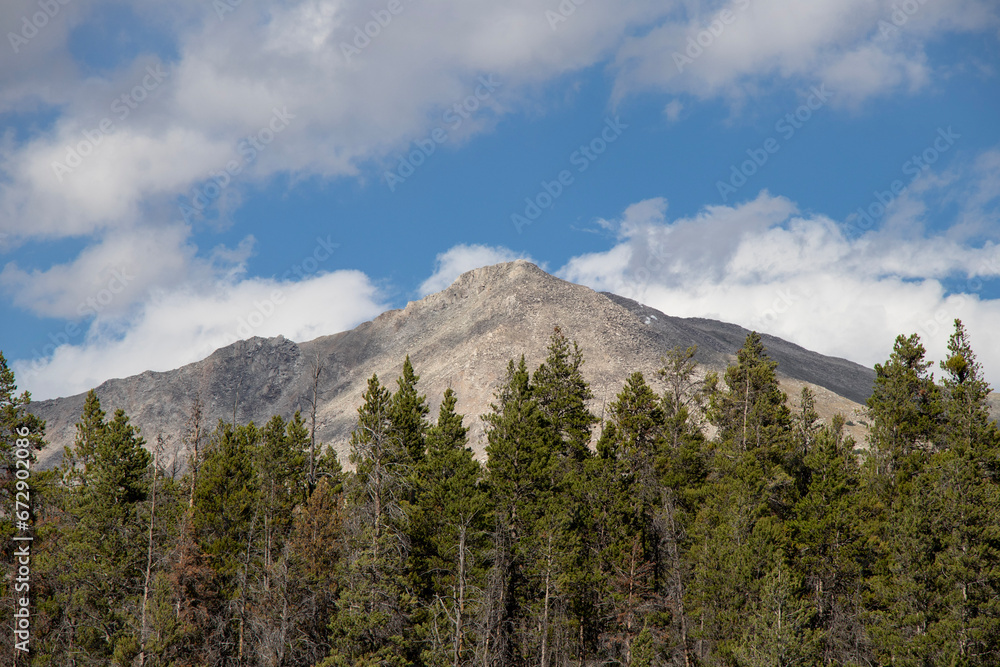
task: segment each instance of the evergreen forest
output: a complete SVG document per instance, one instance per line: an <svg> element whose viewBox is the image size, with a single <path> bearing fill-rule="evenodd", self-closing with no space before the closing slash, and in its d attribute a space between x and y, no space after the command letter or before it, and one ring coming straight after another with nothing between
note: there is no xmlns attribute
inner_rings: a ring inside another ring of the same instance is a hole
<svg viewBox="0 0 1000 667"><path fill-rule="evenodd" d="M200 402L192 399L186 432L170 435L185 444L185 465L167 465L161 434L142 434L121 409L109 415L91 391L60 468L31 471L30 652L14 649L15 555L16 440L28 431L33 450L44 446L44 425L29 412L30 395L18 394L14 375L0 354L0 625L0 664L42 667L403 667L623 665L633 666L994 666L1000 664L1000 433L989 415L989 387L963 324L956 320L945 360L930 361L918 336L899 336L877 375L864 414L820 420L811 391L787 398L759 334L751 333L723 375L698 368L694 349L673 349L655 378L633 372L616 397L595 414L581 347L555 327L543 363L530 369L523 357L510 361L488 415L458 415L456 393L447 389L434 416L408 356L398 379L369 378L344 463L315 437L309 419L299 414L256 423L205 423ZM474 457L468 426L481 417L485 425L485 462ZM846 419L863 420L868 441L856 442L846 431Z"/></svg>

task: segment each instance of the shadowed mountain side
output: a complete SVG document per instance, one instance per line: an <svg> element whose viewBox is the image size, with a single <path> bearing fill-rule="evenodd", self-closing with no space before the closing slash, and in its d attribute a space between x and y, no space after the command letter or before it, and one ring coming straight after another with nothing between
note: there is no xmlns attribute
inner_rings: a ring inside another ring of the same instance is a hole
<svg viewBox="0 0 1000 667"><path fill-rule="evenodd" d="M481 457L485 445L480 415L487 413L495 391L504 378L508 360L524 354L532 370L543 360L554 325L579 343L585 357L584 374L595 396L591 408L599 417L633 371L641 370L655 389L662 389L656 377L662 355L675 346L699 345L699 360L711 369L722 370L745 340L746 331L732 324L673 318L621 297L606 295L553 277L532 264L521 260L464 273L448 289L384 314L351 330L300 344L281 338L254 338L220 349L204 360L168 372L144 374L103 383L96 391L107 413L123 407L151 443L162 433L170 453L183 463L182 437L192 402L199 395L204 407L203 425L211 430L219 419L251 421L262 424L274 414L290 417L298 408L308 418L315 366L322 368L318 383L317 438L335 447L343 463L347 464L348 441L367 380L374 372L393 391L407 353L420 377L419 390L427 396L433 419L445 388L456 390L459 412L466 415L472 446ZM793 399L804 381L816 386L819 412L824 416L843 411L848 417L870 390L872 371L843 360L825 357L767 336L765 340ZM34 403L31 410L48 421L49 446L39 456L41 467L58 465L65 445L71 444L84 399L82 395Z"/></svg>
<svg viewBox="0 0 1000 667"><path fill-rule="evenodd" d="M823 387L856 403L863 404L871 394L875 377L874 370L844 359L822 355L768 334L760 335L770 357L779 363L778 371L781 376ZM668 345L698 345L698 361L707 365L727 364L735 358L734 354L744 343L749 331L737 325L708 319L673 317L629 299L610 293L603 293L608 298L629 310L650 327L659 332L664 341L669 341Z"/></svg>

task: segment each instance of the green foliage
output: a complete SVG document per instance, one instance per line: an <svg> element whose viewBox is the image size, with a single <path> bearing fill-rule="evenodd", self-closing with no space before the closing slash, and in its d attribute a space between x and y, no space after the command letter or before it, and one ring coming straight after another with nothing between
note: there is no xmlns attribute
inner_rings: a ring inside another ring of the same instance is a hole
<svg viewBox="0 0 1000 667"><path fill-rule="evenodd" d="M10 368L1 350L0 353L0 463L5 467L12 466L15 441L19 438L28 438L33 449L39 449L43 446L45 423L26 410L31 401L30 393L26 391L18 395L14 372ZM22 435L23 429L27 429L28 436Z"/></svg>
<svg viewBox="0 0 1000 667"><path fill-rule="evenodd" d="M487 425L487 480L498 519L511 529L515 541L525 533L538 517L543 496L550 490L554 473L556 444L535 396L523 355L517 366L509 362L505 381L497 393L497 403L491 404L492 412L482 417Z"/></svg>
<svg viewBox="0 0 1000 667"><path fill-rule="evenodd" d="M737 363L727 369L724 379L728 391L716 392L711 396L710 418L720 430L719 440L727 443L736 450L744 451L762 447L771 447L785 438L790 426L790 412L786 404L786 397L778 385L775 373L777 364L767 356L759 334L752 332L748 336L744 345L737 353Z"/></svg>
<svg viewBox="0 0 1000 667"><path fill-rule="evenodd" d="M468 430L463 424L463 417L455 412L457 398L450 388L445 391L436 425L430 429L427 438L427 452L418 468L419 500L411 515L411 537L413 548L409 569L414 573L414 584L420 598L421 608L418 632L425 646L420 657L426 665L464 664L472 659L477 639L473 622L481 607L481 595L485 577L484 565L490 516L487 496L481 481L483 470L468 446Z"/></svg>
<svg viewBox="0 0 1000 667"><path fill-rule="evenodd" d="M896 338L892 354L885 364L875 364L876 378L872 394L867 402L867 413L871 423L869 438L872 464L879 475L888 476L897 471L909 474L903 463L914 452L929 450L937 444L941 412L940 391L928 370L932 364L924 359L926 351L917 334L907 337L901 335Z"/></svg>
<svg viewBox="0 0 1000 667"><path fill-rule="evenodd" d="M989 387L962 322L956 321L937 384L917 336L898 337L890 359L876 367L867 451L857 450L840 415L825 420L808 388L790 410L760 336L751 333L723 377L697 368L695 348L670 350L652 387L641 373L632 373L607 408L593 455L591 398L579 347L555 329L546 359L532 375L523 357L509 363L485 422L486 465L476 461L455 392L446 390L433 425L408 358L393 394L374 376L369 380L350 443L352 471L343 471L332 447L309 469L310 434L300 414L273 418L262 427L220 423L199 453L200 467L179 479L155 468L139 432L120 409L108 417L94 392L87 395L74 442L57 472L31 471L34 535L32 554L33 653L30 664L281 667L612 664L651 665L1000 665L1000 434L989 413ZM0 414L7 445L12 425L31 422L0 354ZM0 590L10 605L13 553L2 551L7 577Z"/></svg>
<svg viewBox="0 0 1000 667"><path fill-rule="evenodd" d="M416 464L423 458L427 428L426 417L429 411L425 396L418 394L416 387L419 377L415 374L408 355L404 362L402 375L397 380L398 390L393 394L389 411L389 419L411 463Z"/></svg>
<svg viewBox="0 0 1000 667"><path fill-rule="evenodd" d="M582 374L583 356L575 340L571 343L557 325L550 339L547 358L536 371L532 379L534 396L542 413L562 443L561 454L580 461L589 455L588 445L590 441L591 427L598 421L585 405L593 396Z"/></svg>
<svg viewBox="0 0 1000 667"><path fill-rule="evenodd" d="M353 522L348 526L348 552L334 613L330 623L332 651L324 665L405 665L415 649L411 642L413 597L408 588L405 565L408 557L406 516L402 503L406 483L412 471L411 458L400 431L393 424L393 399L374 374L368 384L351 442L351 460L357 468L349 486L347 511Z"/></svg>
<svg viewBox="0 0 1000 667"><path fill-rule="evenodd" d="M195 493L193 525L199 540L213 567L225 581L231 593L237 585L236 577L249 566L250 545L261 529L258 500L260 485L254 460L261 437L260 430L252 424L234 426L220 421L210 440L208 450L201 468Z"/></svg>

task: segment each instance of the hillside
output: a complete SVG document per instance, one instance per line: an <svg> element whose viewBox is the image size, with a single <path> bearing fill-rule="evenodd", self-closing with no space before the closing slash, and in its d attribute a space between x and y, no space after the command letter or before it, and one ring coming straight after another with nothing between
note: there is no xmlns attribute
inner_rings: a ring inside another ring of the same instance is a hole
<svg viewBox="0 0 1000 667"><path fill-rule="evenodd" d="M599 417L605 404L613 400L629 373L641 370L654 387L661 356L675 346L698 345L698 360L706 369L723 370L749 332L735 325L704 319L676 318L617 295L605 294L555 278L527 261L518 261L486 267L463 274L448 289L384 314L349 331L297 344L282 337L241 341L218 350L205 359L169 372L147 372L127 378L110 380L95 388L105 410L125 409L150 443L161 434L180 465L182 433L193 401L199 396L204 407L205 423L211 428L218 419L263 422L275 413L288 417L298 409L308 414L315 367L319 365L317 432L320 440L335 447L345 463L350 432L366 381L374 372L393 389L405 356L409 354L434 415L445 388L452 387L458 395L458 410L465 415L475 451L483 454L481 414L486 413L509 360L524 354L532 369L543 359L550 334L556 325L579 344L585 356L584 372L595 396L591 408ZM874 371L845 360L824 356L770 336L763 337L770 354L776 360L783 387L793 400L805 384L815 389L819 413L826 418L839 411L850 418L871 390ZM50 444L39 456L41 467L52 467L61 460L63 447L72 443L75 425L83 407L84 394L34 403L31 411L47 420Z"/></svg>

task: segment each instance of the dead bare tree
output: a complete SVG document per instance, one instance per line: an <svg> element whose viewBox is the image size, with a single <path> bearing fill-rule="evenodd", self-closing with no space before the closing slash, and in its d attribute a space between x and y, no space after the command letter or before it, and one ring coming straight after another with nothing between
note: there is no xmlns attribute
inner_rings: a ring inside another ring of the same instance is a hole
<svg viewBox="0 0 1000 667"><path fill-rule="evenodd" d="M310 446L308 476L308 483L310 491L316 487L316 427L319 393L319 381L325 367L317 351L314 357L311 372L312 383L311 390L311 396L306 398L310 406Z"/></svg>
<svg viewBox="0 0 1000 667"><path fill-rule="evenodd" d="M149 524L147 551L147 556L141 613L139 666L144 667L146 654L146 645L148 638L147 611L153 562L154 528L156 509L156 482L158 457L165 444L161 433L157 438L156 444L153 448L153 463L151 477L151 506Z"/></svg>
<svg viewBox="0 0 1000 667"><path fill-rule="evenodd" d="M191 473L191 480L189 498L189 508L193 509L195 492L199 468L202 456L201 443L204 436L203 417L203 407L200 397L196 396L193 401L185 427L184 440L188 452L189 466Z"/></svg>

